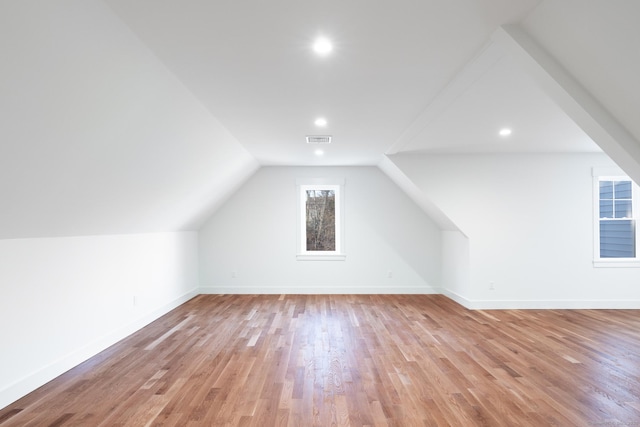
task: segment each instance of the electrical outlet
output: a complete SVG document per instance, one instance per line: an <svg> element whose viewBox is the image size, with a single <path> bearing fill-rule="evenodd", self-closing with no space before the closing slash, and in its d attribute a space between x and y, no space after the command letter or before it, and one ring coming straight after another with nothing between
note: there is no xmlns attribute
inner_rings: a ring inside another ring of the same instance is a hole
<svg viewBox="0 0 640 427"><path fill-rule="evenodd" d="M236 271L232 271L231 273L231 277L234 278L238 277L237 276L237 272Z"/></svg>
<svg viewBox="0 0 640 427"><path fill-rule="evenodd" d="M387 277L390 278L394 277L393 276L393 273L390 269L387 273Z"/></svg>
<svg viewBox="0 0 640 427"><path fill-rule="evenodd" d="M492 280L490 283L489 281L489 290L495 290L495 284Z"/></svg>

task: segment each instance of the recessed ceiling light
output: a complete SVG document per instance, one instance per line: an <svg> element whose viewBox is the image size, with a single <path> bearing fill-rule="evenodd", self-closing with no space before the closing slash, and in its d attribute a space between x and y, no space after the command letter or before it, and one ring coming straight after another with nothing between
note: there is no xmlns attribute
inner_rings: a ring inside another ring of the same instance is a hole
<svg viewBox="0 0 640 427"><path fill-rule="evenodd" d="M315 41L313 45L313 50L319 55L324 56L328 54L332 51L333 47L331 42L326 38L322 37L318 37Z"/></svg>
<svg viewBox="0 0 640 427"><path fill-rule="evenodd" d="M327 121L325 118L321 117L317 118L314 123L316 124L315 125L319 127L323 127L327 125Z"/></svg>
<svg viewBox="0 0 640 427"><path fill-rule="evenodd" d="M320 149L318 149L314 151L314 154L317 156L322 156L324 155L324 151Z"/></svg>
<svg viewBox="0 0 640 427"><path fill-rule="evenodd" d="M504 137L509 136L512 132L512 130L508 128L504 128L499 131L499 135Z"/></svg>

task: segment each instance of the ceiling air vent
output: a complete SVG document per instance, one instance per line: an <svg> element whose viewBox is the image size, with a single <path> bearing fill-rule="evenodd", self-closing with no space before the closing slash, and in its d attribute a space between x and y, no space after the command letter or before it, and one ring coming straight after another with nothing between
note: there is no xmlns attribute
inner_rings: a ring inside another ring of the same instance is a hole
<svg viewBox="0 0 640 427"><path fill-rule="evenodd" d="M306 136L306 142L309 144L330 144L332 140L332 136L328 135L310 135Z"/></svg>

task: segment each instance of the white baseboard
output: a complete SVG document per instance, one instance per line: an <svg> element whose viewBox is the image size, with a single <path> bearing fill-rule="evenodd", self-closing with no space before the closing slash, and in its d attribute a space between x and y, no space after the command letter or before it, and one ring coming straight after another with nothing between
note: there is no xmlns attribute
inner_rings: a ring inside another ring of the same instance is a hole
<svg viewBox="0 0 640 427"><path fill-rule="evenodd" d="M206 286L199 288L199 293L204 294L435 294L440 293L440 289L433 287L399 286L375 286L371 287L339 286L305 287L283 286L276 287L254 286Z"/></svg>
<svg viewBox="0 0 640 427"><path fill-rule="evenodd" d="M470 310L529 309L640 309L640 300L537 300L472 300L445 289L441 289L441 293Z"/></svg>
<svg viewBox="0 0 640 427"><path fill-rule="evenodd" d="M640 309L640 300L500 300L494 301L476 300L471 302L471 309L479 309L483 310L496 309L591 309Z"/></svg>
<svg viewBox="0 0 640 427"><path fill-rule="evenodd" d="M195 289L140 317L134 321L99 338L65 356L58 359L0 390L0 410L57 377L72 368L80 364L147 325L185 302L198 295L197 289Z"/></svg>
<svg viewBox="0 0 640 427"><path fill-rule="evenodd" d="M449 290L444 288L440 288L440 292L441 294L446 296L450 299L456 302L464 307L468 309L473 309L471 306L471 301L470 301L458 294Z"/></svg>

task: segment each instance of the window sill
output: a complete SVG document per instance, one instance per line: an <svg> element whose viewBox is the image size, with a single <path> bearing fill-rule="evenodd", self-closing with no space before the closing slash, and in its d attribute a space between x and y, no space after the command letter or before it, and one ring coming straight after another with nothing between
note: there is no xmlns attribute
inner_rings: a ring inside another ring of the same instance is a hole
<svg viewBox="0 0 640 427"><path fill-rule="evenodd" d="M600 259L598 260L594 260L593 263L594 267L599 268L640 268L640 259Z"/></svg>
<svg viewBox="0 0 640 427"><path fill-rule="evenodd" d="M299 261L343 261L347 258L345 254L298 254L295 258Z"/></svg>

